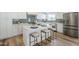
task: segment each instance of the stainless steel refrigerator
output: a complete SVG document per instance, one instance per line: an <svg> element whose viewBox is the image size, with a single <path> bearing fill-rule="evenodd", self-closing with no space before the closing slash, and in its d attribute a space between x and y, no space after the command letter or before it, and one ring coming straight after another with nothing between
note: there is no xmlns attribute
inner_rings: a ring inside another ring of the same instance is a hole
<svg viewBox="0 0 79 59"><path fill-rule="evenodd" d="M63 30L64 34L70 36L78 38L78 19L79 21L78 16L78 12L71 12L67 13L64 13L63 18L64 16L64 27L63 25L64 31Z"/></svg>

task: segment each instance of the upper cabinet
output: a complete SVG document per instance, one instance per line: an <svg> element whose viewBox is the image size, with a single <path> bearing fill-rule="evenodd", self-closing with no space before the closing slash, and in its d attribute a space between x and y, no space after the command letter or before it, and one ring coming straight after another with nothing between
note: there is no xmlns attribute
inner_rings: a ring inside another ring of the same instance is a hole
<svg viewBox="0 0 79 59"><path fill-rule="evenodd" d="M56 12L55 15L56 15L56 19L63 19L63 14L65 13L61 12Z"/></svg>
<svg viewBox="0 0 79 59"><path fill-rule="evenodd" d="M37 15L41 12L28 12L28 15Z"/></svg>
<svg viewBox="0 0 79 59"><path fill-rule="evenodd" d="M8 13L9 17L9 18L16 19L26 19L27 17L26 16L26 12L10 12Z"/></svg>

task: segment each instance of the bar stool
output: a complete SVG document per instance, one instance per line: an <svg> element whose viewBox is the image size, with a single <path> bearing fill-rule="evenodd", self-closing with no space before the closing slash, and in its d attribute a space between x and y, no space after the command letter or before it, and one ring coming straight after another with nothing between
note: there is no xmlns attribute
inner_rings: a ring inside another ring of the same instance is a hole
<svg viewBox="0 0 79 59"><path fill-rule="evenodd" d="M58 31L54 30L53 31L53 39L57 39L56 36L56 32Z"/></svg>
<svg viewBox="0 0 79 59"><path fill-rule="evenodd" d="M29 40L29 44L31 47L31 43L34 42L34 46L38 45L39 46L37 38L39 37L39 33L38 32L34 32L30 34ZM35 38L33 39L35 40L31 40L31 37Z"/></svg>
<svg viewBox="0 0 79 59"><path fill-rule="evenodd" d="M53 32L53 39L57 38L55 37L56 35L54 34L58 31L50 28L48 29Z"/></svg>
<svg viewBox="0 0 79 59"><path fill-rule="evenodd" d="M45 35L46 44L49 40L47 39L49 36L50 30L46 29L45 30L41 30L41 44L42 42L42 33L46 34Z"/></svg>

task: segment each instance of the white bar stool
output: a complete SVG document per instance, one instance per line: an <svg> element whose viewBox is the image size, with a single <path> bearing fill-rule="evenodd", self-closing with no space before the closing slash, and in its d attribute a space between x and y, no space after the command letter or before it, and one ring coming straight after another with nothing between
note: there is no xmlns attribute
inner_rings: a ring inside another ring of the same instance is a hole
<svg viewBox="0 0 79 59"><path fill-rule="evenodd" d="M54 34L58 31L56 30L54 30L50 28L48 29L51 30L53 33L53 39L57 38L56 37L56 34ZM51 39L52 39L52 38L51 37Z"/></svg>
<svg viewBox="0 0 79 59"><path fill-rule="evenodd" d="M41 31L41 44L42 42L42 33L46 34L45 35L45 38L47 44L48 40L47 38L49 37L50 30L46 29L42 30Z"/></svg>
<svg viewBox="0 0 79 59"><path fill-rule="evenodd" d="M29 40L29 44L31 47L31 43L34 42L34 46L38 45L39 47L38 41L39 33L38 32L34 32L30 34ZM33 39L35 40L31 40L31 37L35 38Z"/></svg>

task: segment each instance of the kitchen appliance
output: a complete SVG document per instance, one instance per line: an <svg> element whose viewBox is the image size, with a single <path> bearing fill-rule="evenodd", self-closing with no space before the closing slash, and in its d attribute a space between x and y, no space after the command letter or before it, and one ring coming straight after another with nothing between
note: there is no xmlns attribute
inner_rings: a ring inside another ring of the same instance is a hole
<svg viewBox="0 0 79 59"><path fill-rule="evenodd" d="M78 38L78 19L79 21L78 16L78 12L71 12L67 13L64 13L63 18L64 16L64 24L63 28L64 26L64 31L63 31L65 35L66 35Z"/></svg>

